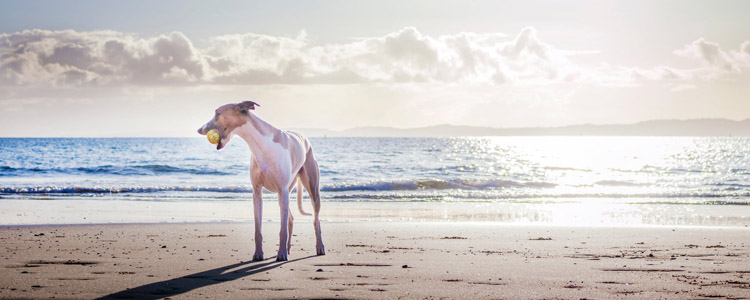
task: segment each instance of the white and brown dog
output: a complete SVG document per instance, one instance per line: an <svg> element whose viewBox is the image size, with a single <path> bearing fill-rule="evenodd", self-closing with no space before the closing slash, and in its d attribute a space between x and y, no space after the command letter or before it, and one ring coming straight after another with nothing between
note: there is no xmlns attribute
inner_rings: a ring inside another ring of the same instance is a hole
<svg viewBox="0 0 750 300"><path fill-rule="evenodd" d="M280 130L251 113L258 104L250 100L235 104L227 104L216 109L214 118L200 128L197 132L205 136L209 130L216 129L221 137L217 147L217 151L226 146L235 134L241 137L248 145L252 153L250 171L253 193L255 228L255 246L254 261L264 260L261 231L262 219L262 187L278 195L281 219L280 240L277 261L286 261L291 248L291 241L293 225L293 219L289 206L289 194L297 182L297 202L301 214L308 215L302 208L302 186L306 189L313 205L317 255L324 255L325 251L321 236L319 216L320 206L319 180L320 176L318 164L314 156L311 144L307 138L297 132Z"/></svg>

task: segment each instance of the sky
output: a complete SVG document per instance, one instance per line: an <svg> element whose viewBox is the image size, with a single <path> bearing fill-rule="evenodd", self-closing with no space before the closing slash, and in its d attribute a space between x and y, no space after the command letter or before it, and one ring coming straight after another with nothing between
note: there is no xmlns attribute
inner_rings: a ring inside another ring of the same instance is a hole
<svg viewBox="0 0 750 300"><path fill-rule="evenodd" d="M338 130L361 126L421 127L442 124L499 127L540 127L585 124L631 123L656 119L724 118L738 120L750 118L750 30L750 1L382 1L0 1L0 137L43 137L196 136L195 130L213 116L214 109L223 104L251 100L261 105L254 113L279 128L318 128Z"/></svg>

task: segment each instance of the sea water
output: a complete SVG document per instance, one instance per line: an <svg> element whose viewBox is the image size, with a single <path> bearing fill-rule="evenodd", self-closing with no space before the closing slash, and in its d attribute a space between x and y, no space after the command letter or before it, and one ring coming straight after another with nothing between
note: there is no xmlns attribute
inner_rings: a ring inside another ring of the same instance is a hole
<svg viewBox="0 0 750 300"><path fill-rule="evenodd" d="M514 221L513 210L524 211L540 203L553 210L584 208L590 213L591 207L647 207L640 210L666 206L680 207L700 217L703 210L709 218L725 217L715 211L730 211L732 220L724 222L744 224L750 208L750 138L742 137L457 137L453 138L311 138L316 158L320 164L322 201L332 203L337 207L356 202L375 207L391 207L395 205L415 212L451 205L465 208L467 203L482 203L482 211L492 211L502 221ZM2 138L0 142L0 206L8 201L48 201L85 201L93 206L122 201L194 203L249 201L252 190L249 177L250 150L242 139L236 138L220 152L203 138ZM264 200L277 202L277 196L264 191Z"/></svg>

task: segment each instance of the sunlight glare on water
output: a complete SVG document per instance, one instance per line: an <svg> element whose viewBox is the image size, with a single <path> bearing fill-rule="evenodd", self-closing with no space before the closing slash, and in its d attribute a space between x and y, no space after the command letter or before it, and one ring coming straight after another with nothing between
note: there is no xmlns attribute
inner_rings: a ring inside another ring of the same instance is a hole
<svg viewBox="0 0 750 300"><path fill-rule="evenodd" d="M455 220L465 219L510 222L536 222L562 224L650 224L654 223L705 224L745 223L750 201L750 139L742 137L462 137L458 138L311 138L315 154L321 168L321 194L324 202L359 203L374 203L369 211L396 218ZM248 167L251 156L246 144L237 138L220 152L202 138L175 139L0 139L0 200L72 200L76 199L175 202L208 201L249 201L251 192ZM436 206L425 204L410 211L399 208L395 212L377 209L386 203L465 203L448 214L428 212ZM275 201L275 196L265 192L264 200Z"/></svg>

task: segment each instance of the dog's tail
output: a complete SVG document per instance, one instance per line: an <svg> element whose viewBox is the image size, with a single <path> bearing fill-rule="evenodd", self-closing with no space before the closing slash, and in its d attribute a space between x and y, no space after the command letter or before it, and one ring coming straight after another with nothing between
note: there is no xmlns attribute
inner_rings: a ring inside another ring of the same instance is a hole
<svg viewBox="0 0 750 300"><path fill-rule="evenodd" d="M297 179L297 198L298 208L301 215L310 216L311 214L304 211L303 207L302 206L302 200L303 186L301 180Z"/></svg>

